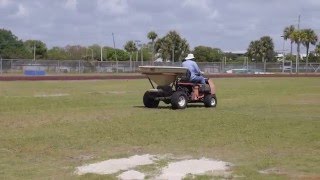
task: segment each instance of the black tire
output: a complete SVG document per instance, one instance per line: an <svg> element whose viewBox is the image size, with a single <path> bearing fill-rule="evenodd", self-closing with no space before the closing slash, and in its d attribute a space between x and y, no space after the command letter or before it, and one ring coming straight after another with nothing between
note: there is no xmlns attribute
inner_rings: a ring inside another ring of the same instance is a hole
<svg viewBox="0 0 320 180"><path fill-rule="evenodd" d="M171 104L173 109L185 109L187 105L188 101L187 96L184 92L180 91L177 91L176 93L175 91L171 97Z"/></svg>
<svg viewBox="0 0 320 180"><path fill-rule="evenodd" d="M157 108L159 104L159 100L155 100L156 94L152 92L147 92L149 91L145 92L144 96L143 97L143 102L145 106L145 107L150 108Z"/></svg>
<svg viewBox="0 0 320 180"><path fill-rule="evenodd" d="M206 108L207 107L216 107L217 105L217 99L215 93L214 95L208 94L206 95L205 96L203 101Z"/></svg>

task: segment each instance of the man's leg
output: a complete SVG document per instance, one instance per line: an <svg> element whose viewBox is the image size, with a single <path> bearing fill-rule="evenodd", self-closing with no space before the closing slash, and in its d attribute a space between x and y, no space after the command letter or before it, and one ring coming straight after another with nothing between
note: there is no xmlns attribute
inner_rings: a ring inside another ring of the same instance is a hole
<svg viewBox="0 0 320 180"><path fill-rule="evenodd" d="M203 76L196 76L192 81L192 82L197 83L206 84L205 79Z"/></svg>

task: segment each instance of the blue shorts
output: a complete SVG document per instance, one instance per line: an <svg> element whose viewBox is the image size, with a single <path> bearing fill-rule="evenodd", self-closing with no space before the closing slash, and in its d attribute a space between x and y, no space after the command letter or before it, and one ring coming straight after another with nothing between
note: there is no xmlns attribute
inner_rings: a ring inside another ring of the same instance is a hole
<svg viewBox="0 0 320 180"><path fill-rule="evenodd" d="M195 76L191 81L191 82L196 83L206 84L205 79L203 76Z"/></svg>

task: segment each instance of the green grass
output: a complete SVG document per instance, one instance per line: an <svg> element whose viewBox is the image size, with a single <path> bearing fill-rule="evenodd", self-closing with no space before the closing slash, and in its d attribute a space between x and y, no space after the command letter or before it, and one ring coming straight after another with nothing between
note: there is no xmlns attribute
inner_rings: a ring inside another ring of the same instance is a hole
<svg viewBox="0 0 320 180"><path fill-rule="evenodd" d="M299 177L320 177L320 78L235 78L233 79L215 79L217 90L218 104L217 108L210 109L199 106L192 106L184 110L172 110L169 106L161 103L159 109L148 109L143 107L142 98L144 93L150 86L147 80L66 81L20 82L0 82L0 179L115 179L113 175L103 176L90 174L83 176L78 176L73 173L76 166L108 159L146 153L153 154L165 154L169 153L180 156L204 157L223 160L234 164L232 176L243 176L247 179L287 179ZM275 168L279 174L262 174L257 171ZM146 167L140 169L155 171L155 167ZM66 96L59 96L37 97L41 95L56 95L58 94ZM200 179L211 179L205 175L196 177Z"/></svg>

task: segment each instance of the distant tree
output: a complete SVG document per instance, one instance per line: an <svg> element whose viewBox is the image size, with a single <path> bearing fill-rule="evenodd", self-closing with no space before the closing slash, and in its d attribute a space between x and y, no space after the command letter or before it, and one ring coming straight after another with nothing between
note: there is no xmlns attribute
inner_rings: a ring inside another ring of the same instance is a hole
<svg viewBox="0 0 320 180"><path fill-rule="evenodd" d="M34 48L35 50L36 59L37 58L45 59L47 56L47 48L45 43L39 40L28 40L24 42L25 47L26 47L29 52L29 53L33 54L34 52Z"/></svg>
<svg viewBox="0 0 320 180"><path fill-rule="evenodd" d="M268 36L264 36L260 38L260 49L262 57L262 58L267 60L270 61L273 59L274 53L274 44L272 39L270 39L272 38Z"/></svg>
<svg viewBox="0 0 320 180"><path fill-rule="evenodd" d="M273 59L274 59L274 44L272 39L268 36L264 36L259 39L261 40L251 41L249 46L247 50L247 55L248 53L249 58L258 60L262 60L262 61L264 64L264 70L266 70L266 62L267 60L270 61Z"/></svg>
<svg viewBox="0 0 320 180"><path fill-rule="evenodd" d="M260 60L261 60L262 56L261 51L260 52L261 47L260 47L261 45L259 40L254 40L256 41L251 41L249 46L247 50L248 57L252 60L253 60L253 59L257 61Z"/></svg>
<svg viewBox="0 0 320 180"><path fill-rule="evenodd" d="M159 55L162 59L167 60L172 60L175 62L179 61L183 57L190 51L189 49L189 45L186 39L181 38L179 34L175 31L169 31L163 38L159 38L155 43L155 50Z"/></svg>
<svg viewBox="0 0 320 180"><path fill-rule="evenodd" d="M318 38L315 32L313 31L315 30L309 29L303 29L302 32L302 43L306 48L306 66L308 65L309 53L310 44L315 45L316 45L316 44L318 40Z"/></svg>
<svg viewBox="0 0 320 180"><path fill-rule="evenodd" d="M67 59L70 60L79 60L85 58L86 51L86 47L79 45L68 45L64 47L65 54L66 52L68 57Z"/></svg>
<svg viewBox="0 0 320 180"><path fill-rule="evenodd" d="M54 60L67 60L69 56L68 55L64 48L58 47L54 47L50 49L49 49L47 53L47 59Z"/></svg>
<svg viewBox="0 0 320 180"><path fill-rule="evenodd" d="M9 58L7 59L14 58L28 58L29 55L22 41L17 39L19 38L13 34L12 33L11 31L3 29L0 29L0 56L3 58Z"/></svg>
<svg viewBox="0 0 320 180"><path fill-rule="evenodd" d="M198 46L194 48L193 53L195 56L197 60L197 61L202 62L214 62L221 61L223 55L221 50L217 48L213 48L204 46Z"/></svg>
<svg viewBox="0 0 320 180"><path fill-rule="evenodd" d="M283 38L286 40L290 39L290 46L291 44L290 50L290 54L292 54L292 48L294 41L295 40L291 39L291 34L295 31L295 27L292 25L291 25L287 27L286 26L283 32Z"/></svg>
<svg viewBox="0 0 320 180"><path fill-rule="evenodd" d="M130 68L132 68L132 56L133 52L137 51L137 48L135 43L133 42L135 41L130 40L132 41L128 41L125 45L124 48L128 53L129 51L130 57Z"/></svg>
<svg viewBox="0 0 320 180"><path fill-rule="evenodd" d="M152 42L152 53L151 64L153 64L154 60L154 56L155 48L154 50L155 43L154 43L156 38L159 36L153 31L151 31L147 34L148 40L149 38Z"/></svg>

